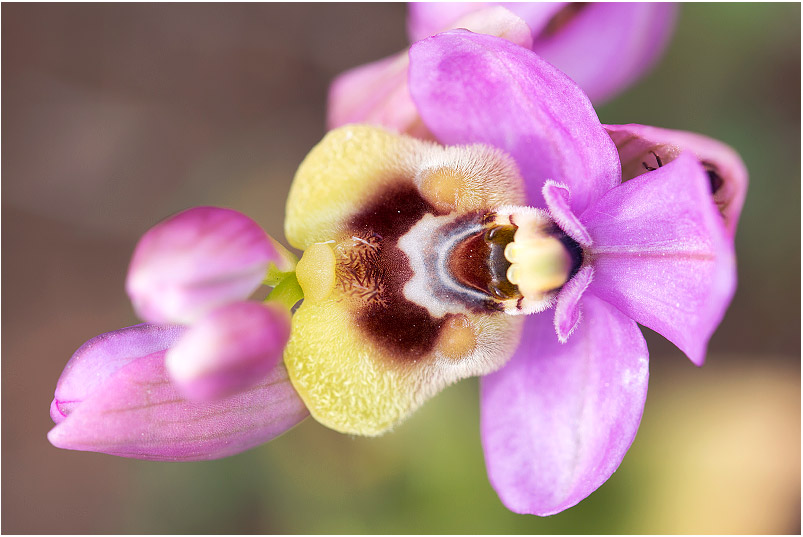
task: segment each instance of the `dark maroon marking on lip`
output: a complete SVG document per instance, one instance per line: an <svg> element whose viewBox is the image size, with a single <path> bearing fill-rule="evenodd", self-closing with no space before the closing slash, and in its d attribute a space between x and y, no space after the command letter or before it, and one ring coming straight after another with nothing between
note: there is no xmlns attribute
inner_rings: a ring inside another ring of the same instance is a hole
<svg viewBox="0 0 803 537"><path fill-rule="evenodd" d="M405 233L425 214L441 215L446 213L439 211L422 197L414 185L410 184L383 191L367 204L364 210L352 217L348 226L349 230L362 234L375 234L379 236L386 242L395 241Z"/></svg>
<svg viewBox="0 0 803 537"><path fill-rule="evenodd" d="M407 300L403 295L404 284L413 277L407 257L397 246L399 238L405 233L426 213L437 215L442 214L424 199L412 184L383 192L367 204L366 208L351 219L347 228L356 235L381 237L379 250L375 262L378 269L373 272L382 279L382 300L362 306L354 313L357 324L370 340L385 350L387 354L405 362L413 362L434 349L443 325L451 315L438 319L431 316L426 309Z"/></svg>
<svg viewBox="0 0 803 537"><path fill-rule="evenodd" d="M491 275L487 265L490 249L488 244L483 238L485 234L483 230L457 243L450 253L447 265L449 272L459 281L463 284L483 292L487 292L491 281Z"/></svg>
<svg viewBox="0 0 803 537"><path fill-rule="evenodd" d="M510 265L504 255L504 249L507 244L512 241L515 231L514 226L494 226L489 229L485 228L475 234L468 237L455 246L450 255L448 262L448 270L460 283L489 295L489 299L484 303L484 309L492 311L504 309L496 300L505 300L520 296L516 287L508 282L506 272Z"/></svg>
<svg viewBox="0 0 803 537"><path fill-rule="evenodd" d="M477 313L499 311L504 308L498 302L493 299L490 287L494 276L488 261L491 254L491 249L484 238L487 224L487 213L481 212L476 212L463 215L457 218L452 222L443 226L442 233L447 234L455 234L464 237L452 247L447 259L447 270L455 280L464 287L476 289L485 297L478 300L476 296L466 295L462 297L465 307ZM464 236L465 232L473 234ZM473 228L477 231L472 233Z"/></svg>

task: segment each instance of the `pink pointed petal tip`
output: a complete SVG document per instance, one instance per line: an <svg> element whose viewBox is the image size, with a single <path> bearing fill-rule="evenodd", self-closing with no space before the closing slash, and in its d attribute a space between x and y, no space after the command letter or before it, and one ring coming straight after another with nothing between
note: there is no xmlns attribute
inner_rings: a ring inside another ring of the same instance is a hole
<svg viewBox="0 0 803 537"><path fill-rule="evenodd" d="M592 240L588 232L578 218L571 210L571 194L567 186L547 179L542 190L542 194L548 209L553 219L563 231L582 246L587 248L591 246Z"/></svg>
<svg viewBox="0 0 803 537"><path fill-rule="evenodd" d="M684 153L670 163L627 182L610 192L580 217L595 242L590 253L594 260L595 277L588 290L612 304L636 321L658 332L678 346L695 364L702 365L709 339L721 321L735 291L736 271L733 247L718 210L711 198L705 171L693 155Z"/></svg>
<svg viewBox="0 0 803 537"><path fill-rule="evenodd" d="M263 382L269 373L281 362L283 351L290 334L290 315L285 307L274 304L264 305L258 302L245 301L229 304L212 311L193 325L166 354L166 367L172 380L183 395L194 400L212 400L233 394Z"/></svg>
<svg viewBox="0 0 803 537"><path fill-rule="evenodd" d="M581 320L581 311L580 300L593 279L594 269L589 265L581 268L564 286L557 298L554 320L556 334L560 343L566 343L571 335L574 331Z"/></svg>
<svg viewBox="0 0 803 537"><path fill-rule="evenodd" d="M620 168L615 146L601 125L588 99L578 86L554 67L529 50L496 37L472 33L464 30L453 30L419 41L410 48L410 91L424 122L441 142L448 144L483 143L505 150L516 160L526 184L529 204L544 208L542 188L547 178L566 185L572 190L571 209L578 213L620 182Z"/></svg>
<svg viewBox="0 0 803 537"><path fill-rule="evenodd" d="M462 17L468 14L487 7L488 3L478 2L410 2L408 6L407 28L410 41L412 43L446 30L453 28L455 23Z"/></svg>
<svg viewBox="0 0 803 537"><path fill-rule="evenodd" d="M570 3L553 12L548 20L544 18L545 8L530 14L525 12L527 4L514 4L510 7L532 26L535 37L533 50L571 77L587 94L593 102L598 103L608 100L636 82L660 57L668 45L675 26L677 7L671 3Z"/></svg>
<svg viewBox="0 0 803 537"><path fill-rule="evenodd" d="M646 397L648 378L648 358L646 344L637 325L614 308L595 297L586 295L583 299L584 319L566 344L559 343L548 315L535 315L527 319L522 342L513 358L503 369L481 379L481 433L489 479L505 506L517 513L545 516L555 514L576 504L602 485L618 467L634 439L640 422Z"/></svg>
<svg viewBox="0 0 803 537"><path fill-rule="evenodd" d="M56 387L54 400L51 405L51 417L56 424L61 423L78 405L104 386L107 381L122 368L143 356L166 350L177 341L186 329L175 325L142 324L102 334L84 343L73 355L65 367Z"/></svg>
<svg viewBox="0 0 803 537"><path fill-rule="evenodd" d="M214 308L228 302L247 299L260 285L270 264L285 265L288 261L277 249L266 233L248 217L236 211L213 207L197 207L180 213L162 222L147 232L140 240L133 255L126 283L126 288L138 315L149 322L166 322L189 323Z"/></svg>
<svg viewBox="0 0 803 537"><path fill-rule="evenodd" d="M309 414L292 386L282 365L275 367L259 385L233 396L213 402L195 402L186 400L169 380L164 365L165 350L182 334L181 328L153 325L142 325L99 336L80 349L65 369L56 391L56 400L69 404L55 404L59 414L56 425L47 435L54 446L66 449L98 452L139 459L181 461L216 459L238 453L275 438L305 418Z"/></svg>
<svg viewBox="0 0 803 537"><path fill-rule="evenodd" d="M328 125L330 129L350 123L366 123L379 125L423 139L435 139L422 121L417 109L410 96L408 85L408 74L409 60L407 50L398 54L348 71L336 78L330 89L328 101ZM506 9L498 6L478 10L478 3L463 16L451 22L458 26L482 33L498 36L520 45L530 47L532 40L530 30L521 19Z"/></svg>
<svg viewBox="0 0 803 537"><path fill-rule="evenodd" d="M624 180L629 180L646 172L646 166L654 168L658 167L657 159L661 158L662 164L667 164L684 151L692 152L702 164L706 172L711 193L724 219L726 227L731 238L735 236L740 215L745 201L748 184L748 172L740 156L730 147L723 143L708 137L693 133L633 124L627 125L606 125L605 127L616 145L621 159Z"/></svg>

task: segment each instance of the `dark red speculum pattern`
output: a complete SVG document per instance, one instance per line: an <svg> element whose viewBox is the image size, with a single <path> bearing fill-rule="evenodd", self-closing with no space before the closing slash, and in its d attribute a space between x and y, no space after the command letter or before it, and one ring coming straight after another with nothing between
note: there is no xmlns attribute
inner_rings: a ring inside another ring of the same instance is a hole
<svg viewBox="0 0 803 537"><path fill-rule="evenodd" d="M384 191L366 205L364 209L349 221L348 230L358 237L371 237L378 245L370 262L372 266L368 271L377 281L371 283L381 290L379 300L365 301L354 313L357 326L363 331L368 339L384 349L388 355L404 361L413 361L430 352L436 344L443 324L449 319L450 315L440 318L433 318L426 309L407 300L403 295L404 286L413 276L407 257L397 246L399 238L403 235L425 214L442 214L422 197L414 185L407 185Z"/></svg>
<svg viewBox="0 0 803 537"><path fill-rule="evenodd" d="M507 280L506 273L511 263L504 257L504 250L506 245L512 242L515 232L515 226L505 226L491 225L484 228L479 232L464 240L453 249L449 258L449 270L461 283L487 294L489 298L486 304L486 308L492 310L499 310L503 309L499 301L520 297L518 289Z"/></svg>

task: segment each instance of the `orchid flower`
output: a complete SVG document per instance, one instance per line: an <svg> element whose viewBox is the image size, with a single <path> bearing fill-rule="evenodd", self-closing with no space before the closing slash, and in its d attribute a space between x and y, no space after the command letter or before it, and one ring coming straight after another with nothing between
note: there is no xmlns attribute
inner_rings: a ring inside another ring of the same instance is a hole
<svg viewBox="0 0 803 537"><path fill-rule="evenodd" d="M489 476L503 503L514 512L549 515L574 505L610 478L636 435L647 391L647 349L637 322L663 334L700 366L708 341L724 314L735 289L735 264L731 232L745 186L727 175L729 198L714 202L726 180L700 163L698 153L731 164L736 157L679 135L676 145L648 143L651 134L664 140L666 133L636 126L610 127L630 160L649 157L622 182L622 164L614 139L600 123L587 97L571 80L529 50L497 37L456 30L417 42L410 50L410 92L425 125L446 147L368 126L347 126L330 132L299 167L287 205L286 235L291 244L306 251L296 270L306 298L296 314L284 361L291 379L314 418L337 431L374 436L390 429L445 386L467 376L483 375L481 397L482 436Z"/></svg>
<svg viewBox="0 0 803 537"><path fill-rule="evenodd" d="M633 125L603 127L584 92L568 77L527 48L494 36L454 30L418 42L410 50L410 93L423 122L439 143L360 124L333 129L307 156L295 176L287 204L285 233L289 243L305 252L297 264L269 265L281 255L266 256L267 283L277 286L267 299L299 286L305 300L296 308L281 366L239 377L260 376L259 383L238 382L239 393L187 403L176 376L167 376L164 355L179 349L187 331L213 332L219 321L204 319L228 303L244 301L251 287L228 284L242 274L252 274L249 255L224 254L235 261L205 274L202 266L239 240L194 223L194 240L162 240L193 260L177 272L168 260L150 278L178 292L131 293L135 304L152 304L138 311L180 312L189 329L157 323L105 335L78 350L58 384L51 441L58 446L150 458L193 459L228 455L274 437L309 414L321 424L343 433L372 436L389 432L444 387L466 377L481 375L481 430L489 477L503 503L514 512L549 516L576 504L606 481L618 467L637 432L647 392L648 352L637 322L672 340L697 366L704 362L707 343L725 313L736 285L733 237L747 181L743 166L731 149L703 137ZM220 359L224 352L203 353L204 345L188 343L183 364L197 351L209 365L242 361ZM213 338L215 349L240 345L237 336ZM210 367L207 378L214 386L226 368ZM238 416L229 427L215 417L229 413ZM169 259L171 248L157 249L153 259ZM196 427L204 419L213 421L209 435ZM300 295L289 292L284 304L292 307ZM97 379L78 389L76 384L89 377ZM144 387L160 386L157 398ZM225 436L225 451L214 442ZM156 322L176 322L170 315Z"/></svg>
<svg viewBox="0 0 803 537"><path fill-rule="evenodd" d="M581 87L592 101L598 103L608 100L634 83L656 62L668 44L676 19L676 5L669 3L581 3L549 2L528 3L414 2L409 4L408 35L412 43L448 29L462 28L503 38L534 51L568 75ZM330 129L351 123L373 123L426 139L432 138L410 98L408 87L408 50L393 56L352 69L339 76L333 83L329 93L328 122Z"/></svg>

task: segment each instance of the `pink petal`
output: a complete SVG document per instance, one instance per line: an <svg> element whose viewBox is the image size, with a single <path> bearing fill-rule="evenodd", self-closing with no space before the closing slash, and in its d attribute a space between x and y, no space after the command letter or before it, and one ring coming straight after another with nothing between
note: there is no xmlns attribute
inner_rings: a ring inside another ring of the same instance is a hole
<svg viewBox="0 0 803 537"><path fill-rule="evenodd" d="M409 54L405 51L396 55L345 72L334 81L330 89L328 101L328 125L331 129L350 123L368 123L382 126L423 139L434 139L432 135L423 123L409 93L408 84ZM479 32L498 36L528 48L532 42L530 30L521 19L502 7L491 7L477 11L478 4L463 17L456 21L457 25Z"/></svg>
<svg viewBox="0 0 803 537"><path fill-rule="evenodd" d="M612 304L638 322L660 333L679 347L697 365L703 364L707 342L723 317L735 289L736 279L733 245L728 237L720 215L710 196L706 174L693 155L683 154L669 164L627 182L609 192L580 217L595 242L590 252L596 273L589 290Z"/></svg>
<svg viewBox="0 0 803 537"><path fill-rule="evenodd" d="M565 185L557 183L547 179L542 190L542 194L551 216L561 229L568 235L582 246L587 247L591 246L592 241L590 236L585 228L576 215L571 211L571 194L569 190Z"/></svg>
<svg viewBox="0 0 803 537"><path fill-rule="evenodd" d="M287 262L275 247L266 233L251 219L236 211L213 207L196 207L173 216L148 231L140 240L133 255L125 287L139 316L151 322L170 322L189 323L211 309L231 301L245 299L260 286L270 263L282 264Z"/></svg>
<svg viewBox="0 0 803 537"><path fill-rule="evenodd" d="M526 20L533 30L535 38L533 50L546 60L559 68L577 83L595 104L609 99L636 81L656 62L667 46L675 25L677 7L670 3L628 3L603 2L585 4L578 9L579 4L572 4L567 8L577 11L553 30L549 24L538 29L535 22L515 7L509 8Z"/></svg>
<svg viewBox="0 0 803 537"><path fill-rule="evenodd" d="M580 321L581 313L580 300L593 279L594 271L592 266L588 265L581 268L564 286L557 298L554 320L555 329L558 339L561 343L566 343Z"/></svg>
<svg viewBox="0 0 803 537"><path fill-rule="evenodd" d="M172 347L167 353L165 364L172 380L183 395L193 400L210 400L233 394L263 382L269 373L281 362L283 351L290 334L290 313L284 306L250 301L230 303L214 310L194 324Z"/></svg>
<svg viewBox="0 0 803 537"><path fill-rule="evenodd" d="M656 156L661 159L663 164L668 164L683 151L691 151L705 167L714 200L717 204L725 220L725 225L731 238L734 237L746 195L748 183L748 175L745 165L739 156L733 149L719 141L694 133L664 129L641 125L630 124L628 125L606 125L605 127L617 146L622 164L623 180L629 180L646 172L645 164L653 168L658 167Z"/></svg>
<svg viewBox="0 0 803 537"><path fill-rule="evenodd" d="M489 479L505 505L512 511L524 514L551 515L577 504L607 480L620 464L638 429L647 392L648 358L646 344L636 324L611 306L588 294L583 300L584 319L566 344L558 343L549 315L535 315L528 318L519 350L503 369L481 380L481 432Z"/></svg>
<svg viewBox="0 0 803 537"><path fill-rule="evenodd" d="M462 28L481 33L485 33L465 25L463 21L469 15L496 5L505 8L519 17L529 26L531 35L536 37L543 32L553 18L567 6L571 7L572 3L560 2L507 2L494 4L485 2L413 2L408 4L408 34L411 43L451 29ZM528 48L532 48L532 37L528 44L520 43Z"/></svg>
<svg viewBox="0 0 803 537"><path fill-rule="evenodd" d="M410 97L407 84L408 56L405 51L393 56L352 69L338 76L331 85L328 98L328 127L332 129L351 123L369 123L387 127L401 133L405 133L422 138L432 138L421 121L417 110Z"/></svg>
<svg viewBox="0 0 803 537"><path fill-rule="evenodd" d="M614 3L510 2L500 4L521 18L530 28L534 42L528 47L569 76L582 88L594 103L608 100L634 83L656 62L666 48L671 37L677 16L677 6L670 3ZM416 2L409 5L408 34L413 42L452 28L472 28L457 23L458 19L473 11L488 7L488 3L440 3Z"/></svg>
<svg viewBox="0 0 803 537"><path fill-rule="evenodd" d="M488 3L480 2L410 2L408 6L407 30L410 41L412 43L449 29L455 28L454 24L465 15L487 7Z"/></svg>
<svg viewBox="0 0 803 537"><path fill-rule="evenodd" d="M47 436L55 447L85 451L93 451L148 460L207 460L233 455L276 437L305 418L308 412L292 387L283 366L276 367L262 384L235 396L213 402L193 402L185 400L169 381L164 365L164 349L148 354L153 348L162 346L179 332L150 325L143 325L100 336L80 349L67 366L57 389L57 401L62 397L71 402ZM81 390L81 381L86 381L92 389ZM103 367L108 362L116 363L116 367ZM149 333L154 341L147 341Z"/></svg>
<svg viewBox="0 0 803 537"><path fill-rule="evenodd" d="M534 39L543 38L544 34L551 34L557 29L562 29L566 23L572 20L577 12L582 11L587 4L583 3L561 2L504 2L503 5L523 19L531 29Z"/></svg>
<svg viewBox="0 0 803 537"><path fill-rule="evenodd" d="M51 405L51 417L56 424L61 423L71 412L74 408L103 386L120 369L143 356L168 349L186 330L181 326L142 324L102 334L84 343L71 357L58 381L54 399Z"/></svg>
<svg viewBox="0 0 803 537"><path fill-rule="evenodd" d="M566 184L572 191L572 209L578 213L620 182L620 167L615 147L600 123L588 99L578 87L562 73L530 51L499 38L456 29L418 42L411 47L410 90L425 123L440 141L447 144L484 143L503 149L514 157L526 182L529 204L544 207L541 189L547 179Z"/></svg>

